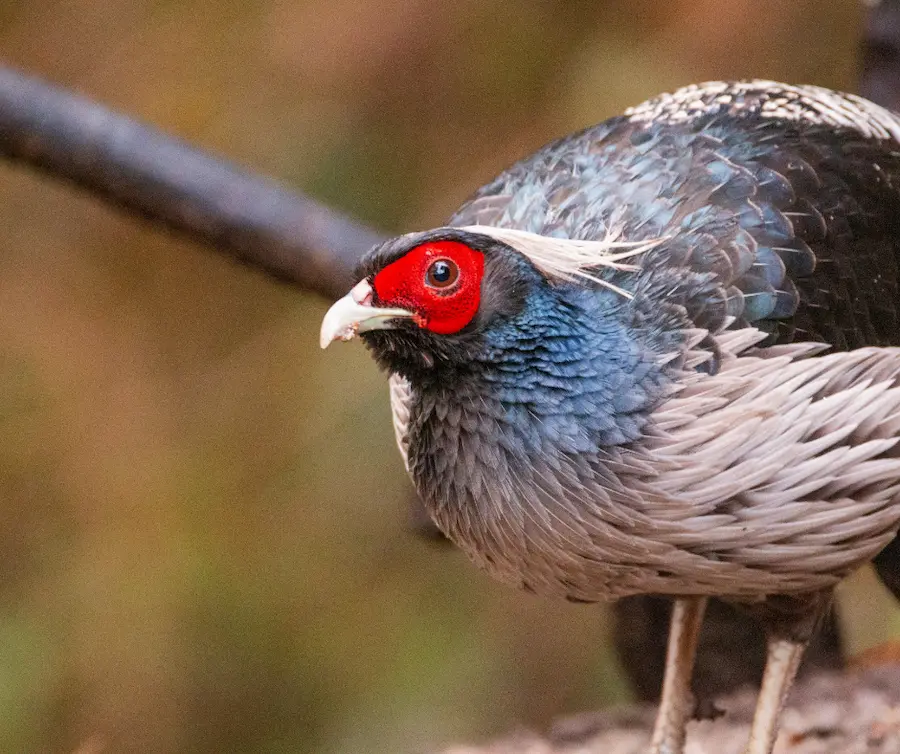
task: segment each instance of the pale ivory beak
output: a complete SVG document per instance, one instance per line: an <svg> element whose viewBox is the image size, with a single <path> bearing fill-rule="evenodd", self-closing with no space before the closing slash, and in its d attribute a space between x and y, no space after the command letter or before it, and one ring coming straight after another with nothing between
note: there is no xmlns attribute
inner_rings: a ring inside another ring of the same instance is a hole
<svg viewBox="0 0 900 754"><path fill-rule="evenodd" d="M391 328L391 320L398 318L411 318L415 315L407 310L396 308L377 308L372 305L373 290L365 279L356 284L347 295L332 305L323 319L320 332L320 345L324 350L333 341L339 339L345 341L352 339L358 333L374 330Z"/></svg>

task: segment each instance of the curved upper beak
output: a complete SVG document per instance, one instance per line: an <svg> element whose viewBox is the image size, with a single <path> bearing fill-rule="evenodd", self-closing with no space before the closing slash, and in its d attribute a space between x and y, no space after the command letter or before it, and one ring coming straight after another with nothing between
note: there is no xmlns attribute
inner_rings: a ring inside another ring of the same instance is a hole
<svg viewBox="0 0 900 754"><path fill-rule="evenodd" d="M320 332L320 345L323 349L336 339L346 341L351 339L360 332L382 329L390 329L392 320L399 318L413 318L415 313L399 308L380 308L373 306L373 292L369 283L364 278L348 294L332 305L323 319Z"/></svg>

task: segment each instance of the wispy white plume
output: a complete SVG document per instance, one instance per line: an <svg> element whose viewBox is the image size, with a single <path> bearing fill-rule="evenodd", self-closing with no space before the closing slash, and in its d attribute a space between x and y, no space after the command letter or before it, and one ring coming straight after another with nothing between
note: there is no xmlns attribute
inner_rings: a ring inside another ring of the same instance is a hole
<svg viewBox="0 0 900 754"><path fill-rule="evenodd" d="M663 239L636 242L616 241L612 233L599 240L581 240L545 236L521 230L479 225L460 228L466 231L489 236L507 245L526 256L537 268L550 277L568 281L579 278L589 280L630 299L634 297L631 293L597 276L596 270L603 267L619 271L636 271L640 269L639 265L623 262L657 246Z"/></svg>

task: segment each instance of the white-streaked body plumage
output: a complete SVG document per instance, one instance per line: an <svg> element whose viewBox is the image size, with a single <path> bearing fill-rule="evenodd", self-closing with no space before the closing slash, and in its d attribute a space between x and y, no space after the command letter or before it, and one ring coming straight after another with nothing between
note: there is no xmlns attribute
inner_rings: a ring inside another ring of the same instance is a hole
<svg viewBox="0 0 900 754"><path fill-rule="evenodd" d="M530 506L530 490L508 490L517 499L505 499L498 493L481 503L482 513L465 517L470 530L456 533L461 545L480 566L502 581L520 585L524 574L532 591L585 600L608 600L639 593L727 595L740 600L760 600L771 594L805 593L829 588L875 555L896 535L900 514L900 348L870 348L828 355L820 343L803 343L759 349L753 348L765 335L753 329L726 331L720 339L722 365L714 377L692 368L710 355L700 350L690 359L677 391L655 411L646 444L626 453L631 467L654 470L625 480L629 506L608 517L595 498L595 517L585 513L586 500L560 500L553 513ZM395 374L389 383L397 446L407 464L410 386ZM559 563L559 551L591 553ZM460 525L456 520L440 522L451 532ZM477 520L488 529L479 534Z"/></svg>

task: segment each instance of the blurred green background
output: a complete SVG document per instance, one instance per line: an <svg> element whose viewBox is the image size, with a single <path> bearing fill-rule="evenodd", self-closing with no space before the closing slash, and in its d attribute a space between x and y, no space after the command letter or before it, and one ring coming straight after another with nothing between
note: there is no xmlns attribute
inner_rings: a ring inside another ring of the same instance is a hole
<svg viewBox="0 0 900 754"><path fill-rule="evenodd" d="M394 448L384 379L358 344L319 352L316 330L327 303L273 282L23 169L0 168L0 752L218 752L403 753L496 734L518 724L542 726L554 715L626 699L629 692L609 648L604 610L547 602L495 585L453 552L413 537L407 523L408 483ZM467 194L510 162L562 133L596 122L662 90L705 79L755 76L853 89L862 8L846 0L636 0L564 2L560 0L297 0L8 0L0 5L0 60L50 78L253 168L274 175L387 231L439 225ZM900 632L898 612L863 576L842 603L852 651Z"/></svg>

